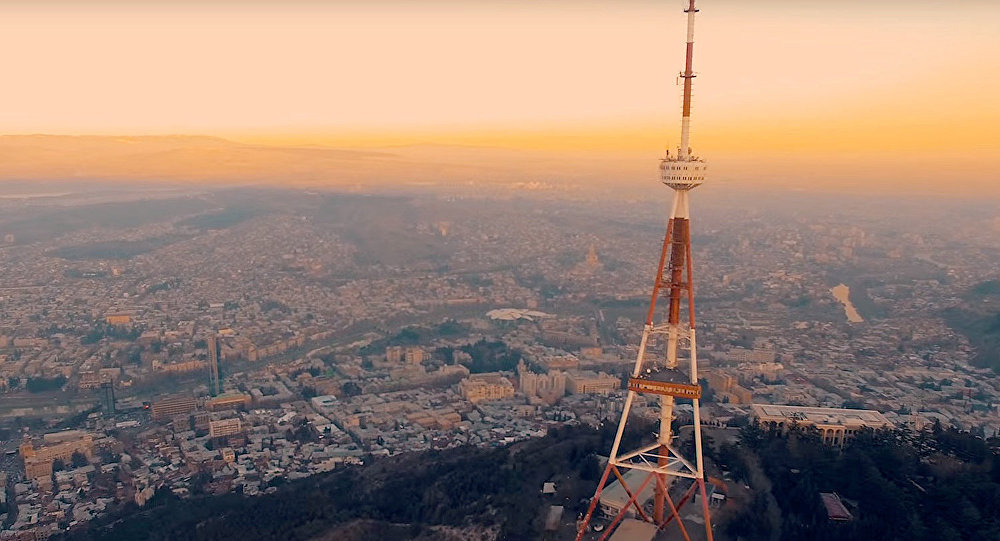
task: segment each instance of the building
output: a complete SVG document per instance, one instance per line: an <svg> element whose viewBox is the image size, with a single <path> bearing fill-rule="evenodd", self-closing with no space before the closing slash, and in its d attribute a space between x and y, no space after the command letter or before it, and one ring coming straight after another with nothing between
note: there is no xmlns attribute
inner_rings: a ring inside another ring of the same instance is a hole
<svg viewBox="0 0 1000 541"><path fill-rule="evenodd" d="M753 394L751 390L737 384L735 384L730 387L728 391L718 391L716 397L716 401L721 402L735 404L751 404L753 400Z"/></svg>
<svg viewBox="0 0 1000 541"><path fill-rule="evenodd" d="M179 395L178 396L166 397L157 401L152 404L152 418L155 421L168 420L176 416L187 414L197 409L197 403L194 397Z"/></svg>
<svg viewBox="0 0 1000 541"><path fill-rule="evenodd" d="M782 377L784 370L783 364L776 362L764 362L745 367L741 367L742 371L751 375L759 377L764 381L768 383L773 383L779 381Z"/></svg>
<svg viewBox="0 0 1000 541"><path fill-rule="evenodd" d="M746 362L759 363L773 363L777 355L773 349L756 349L734 348L726 353L726 360L732 363L742 363Z"/></svg>
<svg viewBox="0 0 1000 541"><path fill-rule="evenodd" d="M621 380L617 377L601 372L600 373L584 370L582 371L572 371L567 374L566 379L566 389L569 394L608 394L616 390L621 389Z"/></svg>
<svg viewBox="0 0 1000 541"><path fill-rule="evenodd" d="M106 415L112 415L116 413L116 403L114 389L114 385L110 382L105 382L101 384L101 403L102 409Z"/></svg>
<svg viewBox="0 0 1000 541"><path fill-rule="evenodd" d="M212 411L234 410L247 409L250 407L252 399L251 395L240 393L227 393L207 400L205 403L205 409Z"/></svg>
<svg viewBox="0 0 1000 541"><path fill-rule="evenodd" d="M730 393L736 384L736 380L733 376L714 370L710 370L701 373L701 377L705 379L712 390L717 393Z"/></svg>
<svg viewBox="0 0 1000 541"><path fill-rule="evenodd" d="M599 502L602 513L607 517L616 517L629 500L630 496L620 481L616 480L603 489ZM627 486L635 488L641 485L650 472L634 469L629 469L622 474ZM636 500L642 508L653 499L655 488L655 482L651 481L644 488ZM635 517L635 506L630 506L624 516L629 517ZM667 477L668 483L671 478Z"/></svg>
<svg viewBox="0 0 1000 541"><path fill-rule="evenodd" d="M474 374L463 380L459 383L459 390L462 397L471 402L475 403L483 401L498 400L512 397L514 394L514 387L510 380L499 373L486 373L484 374Z"/></svg>
<svg viewBox="0 0 1000 541"><path fill-rule="evenodd" d="M131 315L124 313L117 313L115 314L108 314L105 318L106 323L110 325L128 325L131 321Z"/></svg>
<svg viewBox="0 0 1000 541"><path fill-rule="evenodd" d="M615 531L611 538L611 541L651 541L659 530L654 524L639 520L629 518L622 521Z"/></svg>
<svg viewBox="0 0 1000 541"><path fill-rule="evenodd" d="M209 372L209 395L216 396L222 393L222 377L219 363L221 355L221 345L217 336L213 335L206 338L206 344L208 352L207 357Z"/></svg>
<svg viewBox="0 0 1000 541"><path fill-rule="evenodd" d="M398 364L402 362L404 354L402 346L391 346L386 348L386 361L393 364Z"/></svg>
<svg viewBox="0 0 1000 541"><path fill-rule="evenodd" d="M580 360L570 354L566 356L560 356L546 357L538 359L538 363L544 365L549 370L557 369L566 370L570 370L579 368Z"/></svg>
<svg viewBox="0 0 1000 541"><path fill-rule="evenodd" d="M824 443L841 446L846 439L864 428L879 429L893 426L884 415L877 411L834 408L808 407L781 405L753 404L752 409L753 417L758 424L786 429L793 425L804 427L815 427L820 433Z"/></svg>
<svg viewBox="0 0 1000 541"><path fill-rule="evenodd" d="M153 359L152 364L152 370L155 372L178 373L185 373L204 369L206 364L202 361L197 359L168 363L162 363L161 361Z"/></svg>
<svg viewBox="0 0 1000 541"><path fill-rule="evenodd" d="M209 422L209 431L210 437L214 438L225 437L238 434L242 432L242 423L240 419L236 418L231 418L227 419L213 420Z"/></svg>
<svg viewBox="0 0 1000 541"><path fill-rule="evenodd" d="M30 439L23 442L19 449L23 460L27 477L33 479L47 479L52 475L54 460L60 460L65 463L69 463L75 453L80 453L89 459L93 456L94 442L92 435L76 430L72 430L44 435L41 447L36 448Z"/></svg>
<svg viewBox="0 0 1000 541"><path fill-rule="evenodd" d="M80 371L77 386L80 390L91 389L96 389L102 386L103 380L102 374L96 370Z"/></svg>
<svg viewBox="0 0 1000 541"><path fill-rule="evenodd" d="M832 522L847 522L852 520L853 516L844 505L837 493L819 493L820 497L828 516L828 520Z"/></svg>
<svg viewBox="0 0 1000 541"><path fill-rule="evenodd" d="M408 347L405 352L405 362L410 365L417 365L422 363L425 357L423 348L418 347Z"/></svg>
<svg viewBox="0 0 1000 541"><path fill-rule="evenodd" d="M529 397L537 397L552 404L566 394L566 373L558 370L551 371L547 374L536 374L530 371L522 360L517 366L518 378L518 386L521 393Z"/></svg>
<svg viewBox="0 0 1000 541"><path fill-rule="evenodd" d="M545 532L554 531L558 530L561 523L564 512L564 506L551 505L548 512L545 522Z"/></svg>
<svg viewBox="0 0 1000 541"><path fill-rule="evenodd" d="M197 411L192 414L190 418L193 424L193 429L203 431L209 429L209 424L211 420L211 413L206 411Z"/></svg>

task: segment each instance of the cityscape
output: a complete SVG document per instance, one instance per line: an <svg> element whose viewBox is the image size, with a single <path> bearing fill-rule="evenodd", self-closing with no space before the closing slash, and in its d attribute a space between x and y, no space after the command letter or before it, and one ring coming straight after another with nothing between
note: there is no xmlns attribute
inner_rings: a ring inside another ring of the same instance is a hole
<svg viewBox="0 0 1000 541"><path fill-rule="evenodd" d="M113 230L100 224L19 245L18 236L54 234L11 222L3 250L3 401L7 449L25 457L6 461L17 511L12 530L43 531L90 519L128 500L140 504L163 486L178 494L241 492L248 495L275 489L274 479L295 479L378 456L470 445L500 445L540 436L555 425L598 425L621 410L623 378L633 362L655 253L637 250L659 222L655 205L600 204L607 221L579 232L595 203L456 199L425 194L393 198L293 192L205 192L152 201L97 203L96 221L144 207L132 226ZM950 311L970 309L969 292L995 282L1000 249L989 207L952 220L955 237L917 232L907 218L864 221L865 208L849 198L854 215L772 209L744 213L705 197L694 255L700 270L699 307L705 335L699 343L700 372L711 398L703 401L702 422L726 424L738 417L764 417L755 404L876 410L882 423L919 429L939 423L991 437L998 432L999 379L976 358L977 348L949 319ZM372 227L391 215L407 241L405 251L382 250ZM40 200L6 199L4 215L66 213L63 201L48 210ZM237 196L248 207L254 212L224 207ZM935 201L923 211L952 213ZM351 222L339 222L336 214L350 208ZM844 303L835 293L838 287L851 290Z"/></svg>
<svg viewBox="0 0 1000 541"><path fill-rule="evenodd" d="M584 148L551 150L454 144L450 140L336 147L317 142L281 145L241 136L176 135L172 128L132 136L26 126L0 139L0 257L0 540L222 539L599 540L987 539L1000 534L1000 202L990 190L999 171L967 161L971 185L949 178L901 192L849 171L852 155L844 154L844 182L790 185L782 178L760 183L733 175L740 158L723 158L720 175L689 144L714 155L711 113L704 129L698 117L720 91L711 84L692 117L694 18L706 19L706 41L723 39L711 16L731 3L685 0L655 12L678 20L654 40L661 52L685 45L679 138L664 128L665 157L637 148L604 159ZM282 17L333 14L306 2L284 11L265 1L250 11ZM608 173L635 155L647 164ZM650 6L621 8L639 20ZM723 69L710 45L707 67ZM456 8L476 22L484 14ZM560 169L567 155L581 161Z"/></svg>

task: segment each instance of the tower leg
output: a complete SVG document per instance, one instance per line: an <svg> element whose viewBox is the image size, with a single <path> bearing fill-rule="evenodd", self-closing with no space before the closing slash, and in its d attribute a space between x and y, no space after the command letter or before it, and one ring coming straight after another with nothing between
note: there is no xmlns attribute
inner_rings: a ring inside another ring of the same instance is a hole
<svg viewBox="0 0 1000 541"><path fill-rule="evenodd" d="M657 481L660 485L660 488L665 495L665 499L671 510L673 519L675 517L685 541L691 541L679 513L678 507L675 506L672 500L669 496L667 489L664 482L658 477ZM667 524L664 522L657 524L661 529Z"/></svg>
<svg viewBox="0 0 1000 541"><path fill-rule="evenodd" d="M702 498L703 516L704 514L707 541L713 541L713 534L709 509L709 504L706 491L704 478L699 478L698 482Z"/></svg>
<svg viewBox="0 0 1000 541"><path fill-rule="evenodd" d="M614 466L609 462L599 482L598 486L589 506L588 510L578 531L576 541L581 541L586 529L590 522L606 482Z"/></svg>

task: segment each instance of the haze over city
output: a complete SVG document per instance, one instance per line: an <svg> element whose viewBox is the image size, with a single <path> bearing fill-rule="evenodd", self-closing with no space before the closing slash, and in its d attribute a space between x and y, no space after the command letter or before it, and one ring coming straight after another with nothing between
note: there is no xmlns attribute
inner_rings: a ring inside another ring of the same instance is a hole
<svg viewBox="0 0 1000 541"><path fill-rule="evenodd" d="M1000 539L1000 78L1000 4L990 1L593 0L511 1L414 0L0 1L5 80L0 102L0 541L178 540L725 541Z"/></svg>

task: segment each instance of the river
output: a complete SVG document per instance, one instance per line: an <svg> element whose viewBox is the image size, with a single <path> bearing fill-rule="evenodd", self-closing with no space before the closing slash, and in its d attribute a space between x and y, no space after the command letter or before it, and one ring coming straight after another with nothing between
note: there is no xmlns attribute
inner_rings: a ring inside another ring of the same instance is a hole
<svg viewBox="0 0 1000 541"><path fill-rule="evenodd" d="M850 288L846 285L842 283L830 289L835 298L843 304L847 318L850 323L859 323L864 321L850 300Z"/></svg>

